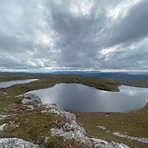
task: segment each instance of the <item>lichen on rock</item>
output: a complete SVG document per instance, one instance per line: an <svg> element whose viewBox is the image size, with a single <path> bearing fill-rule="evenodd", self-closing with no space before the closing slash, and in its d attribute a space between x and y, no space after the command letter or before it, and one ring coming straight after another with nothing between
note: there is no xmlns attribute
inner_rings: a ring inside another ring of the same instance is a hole
<svg viewBox="0 0 148 148"><path fill-rule="evenodd" d="M114 142L108 142L104 140L93 138L88 137L86 132L84 128L78 125L76 121L76 116L74 114L64 111L64 109L55 104L50 104L45 107L46 109L41 112L47 112L57 114L59 116L65 117L68 121L68 122L60 124L60 127L59 124L57 128L51 128L50 131L54 137L55 136L63 137L64 141L71 139L73 139L77 142L80 142L90 147L91 148L129 148L128 146L121 143L121 144Z"/></svg>
<svg viewBox="0 0 148 148"><path fill-rule="evenodd" d="M28 93L27 95L27 93L21 96L23 97L22 103L25 104L31 102L33 102L37 104L42 104L42 102L40 98L34 94L30 94Z"/></svg>
<svg viewBox="0 0 148 148"><path fill-rule="evenodd" d="M46 125L46 127L48 127L48 134L46 133L48 135L37 135L39 136L35 141L40 145L41 141L46 141L45 144L49 142L50 144L50 140L54 137L61 137L59 138L63 140L61 141L74 141L75 143L79 143L83 145L86 145L86 147L95 148L128 148L128 146L121 143L121 144L114 142L108 142L104 140L91 137L90 138L85 130L85 129L76 122L76 117L77 116L72 113L66 111L61 107L55 104L52 104L42 105L41 99L37 96L33 94L25 94L20 97L23 97L22 103L19 107L23 108L23 112L24 118L26 114L31 114L32 117L33 113L37 114L41 116L49 114L49 115L54 114L55 120L53 121L49 121ZM39 146L24 140L16 138L1 138L0 141L0 147L4 147L8 148L12 147L17 148L21 147L25 148L38 148ZM19 128L19 125L23 125L25 123L26 119L24 119L20 122L7 125L13 127L15 129ZM3 129L6 125L2 125ZM100 126L103 130L105 128L101 126ZM47 128L44 128L45 129L47 130ZM44 138L47 137L49 138ZM44 123L43 126L44 127Z"/></svg>
<svg viewBox="0 0 148 148"><path fill-rule="evenodd" d="M118 137L127 138L128 139L137 141L143 143L148 143L148 138L140 138L132 136L126 135L116 132L115 132L112 134Z"/></svg>
<svg viewBox="0 0 148 148"><path fill-rule="evenodd" d="M0 148L39 148L39 146L30 142L26 141L22 139L16 138L0 138Z"/></svg>

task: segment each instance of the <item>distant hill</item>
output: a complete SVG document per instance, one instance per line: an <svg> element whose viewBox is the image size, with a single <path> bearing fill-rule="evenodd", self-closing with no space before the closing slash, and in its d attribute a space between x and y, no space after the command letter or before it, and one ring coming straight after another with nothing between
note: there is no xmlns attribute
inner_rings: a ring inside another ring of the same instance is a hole
<svg viewBox="0 0 148 148"><path fill-rule="evenodd" d="M119 83L124 85L135 86L144 87L148 87L148 73L131 73L115 72L106 72L90 71L85 71L87 72L83 71L61 71L59 72L54 72L54 74L68 74L79 75L87 77L95 78L104 80L108 80L110 81Z"/></svg>
<svg viewBox="0 0 148 148"><path fill-rule="evenodd" d="M0 72L0 80L2 81L6 81L11 79L12 80L22 79L42 78L47 78L53 75L66 75L64 74L82 76L86 77L95 78L103 80L107 80L112 82L116 82L121 84L124 85L134 86L141 87L148 87L148 73L132 73L114 72L108 72L90 71L54 71L56 72L44 73L17 73L19 72L14 73L4 72Z"/></svg>

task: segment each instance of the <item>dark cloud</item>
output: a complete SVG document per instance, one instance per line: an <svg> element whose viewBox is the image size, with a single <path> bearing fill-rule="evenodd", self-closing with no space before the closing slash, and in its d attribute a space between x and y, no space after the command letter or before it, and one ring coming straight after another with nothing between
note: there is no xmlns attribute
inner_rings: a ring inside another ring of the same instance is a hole
<svg viewBox="0 0 148 148"><path fill-rule="evenodd" d="M120 44L126 42L138 42L139 40L144 38L147 37L148 33L148 18L147 20L148 14L148 1L146 0L144 0L136 4L131 8L128 11L127 15L116 25L115 24L115 29L113 33L114 33L112 37L113 37L113 40L114 44Z"/></svg>
<svg viewBox="0 0 148 148"><path fill-rule="evenodd" d="M137 0L133 1L127 0L82 0L41 0L31 0L26 2L25 0L14 0L10 1L6 0L0 2L0 67L11 68L21 67L26 69L31 68L50 68L48 69L56 68L61 69L111 69L146 69L148 64L147 60L148 50L147 40L148 32L148 22L147 18L148 14L148 2L145 0Z"/></svg>

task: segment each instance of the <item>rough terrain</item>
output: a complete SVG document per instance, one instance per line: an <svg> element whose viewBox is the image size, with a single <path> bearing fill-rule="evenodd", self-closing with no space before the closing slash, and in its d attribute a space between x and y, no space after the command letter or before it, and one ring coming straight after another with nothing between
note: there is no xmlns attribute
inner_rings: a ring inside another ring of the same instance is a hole
<svg viewBox="0 0 148 148"><path fill-rule="evenodd" d="M99 147L110 148L120 148L118 147L124 148L128 148L128 146L124 144L115 142L114 141L110 142L104 141L106 140L98 139L93 137L89 137L84 128L79 125L76 121L76 116L73 114L69 112L64 111L64 109L55 104L43 105L45 106L42 105L40 100L37 96L30 94L26 94L18 97L23 97L22 104L21 108L25 107L24 111L29 110L35 110L40 107L40 113L45 114L43 113L50 114L54 114L59 117L63 119L62 121L58 120L52 123L53 127L49 129L49 135L53 136L62 137L63 141L67 141L71 140L75 142L79 142L81 146L81 144L85 147L95 148ZM17 138L0 138L0 147L15 147L27 147L31 148L32 147L34 148L42 146L47 147L44 145L50 141L50 137L45 137L42 143L34 144L30 142ZM13 127L16 131L21 125L21 123L14 121L10 121L6 123L5 123L0 126L0 130L3 131L7 132L8 129ZM1 115L1 120L9 121L5 119L10 118L10 116L6 115ZM34 104L29 106L28 102ZM69 144L69 147L72 147L72 144ZM17 115L13 115L11 116L15 116Z"/></svg>

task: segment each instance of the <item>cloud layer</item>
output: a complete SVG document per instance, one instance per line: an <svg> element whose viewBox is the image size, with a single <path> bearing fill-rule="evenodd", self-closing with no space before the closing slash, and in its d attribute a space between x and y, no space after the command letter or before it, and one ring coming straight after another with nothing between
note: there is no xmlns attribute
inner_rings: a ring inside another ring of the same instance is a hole
<svg viewBox="0 0 148 148"><path fill-rule="evenodd" d="M148 10L148 1L146 0L90 0L32 0L28 1L24 0L6 0L4 1L0 1L0 68L3 69L67 69L73 70L74 69L113 69L144 70L148 69Z"/></svg>

